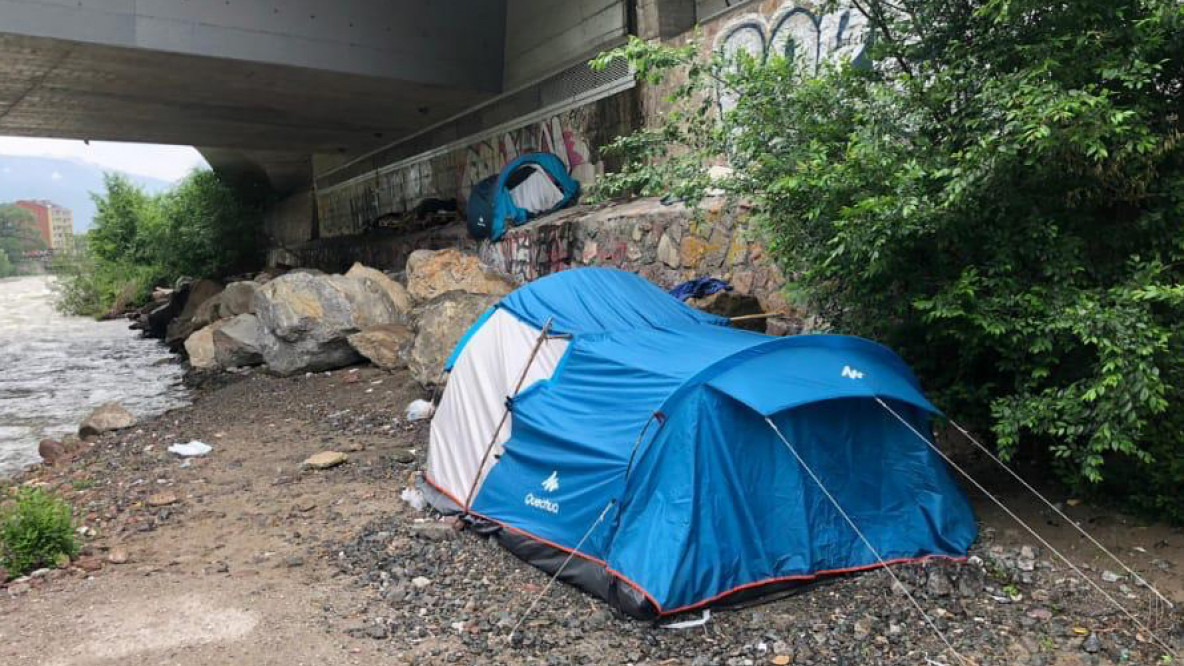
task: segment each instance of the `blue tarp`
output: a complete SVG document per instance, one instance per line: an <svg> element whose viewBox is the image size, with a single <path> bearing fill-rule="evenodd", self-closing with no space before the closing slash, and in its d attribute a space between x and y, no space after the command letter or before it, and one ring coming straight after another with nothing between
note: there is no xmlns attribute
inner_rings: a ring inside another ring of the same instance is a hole
<svg viewBox="0 0 1184 666"><path fill-rule="evenodd" d="M659 614L705 605L740 588L874 566L878 562L807 475L764 419L772 419L887 560L964 556L977 531L971 508L936 454L873 399L882 398L923 433L938 410L925 398L913 373L893 352L875 343L851 336L813 335L781 338L729 328L723 319L692 310L639 277L617 270L588 268L562 272L518 289L497 304L537 328L550 318L557 330L574 336L553 378L534 384L514 399L511 438L474 499L473 512L562 549L573 549L609 504L608 517L593 529L579 552L645 596ZM638 437L656 412L659 417Z"/></svg>
<svg viewBox="0 0 1184 666"><path fill-rule="evenodd" d="M703 298L721 291L730 291L734 288L725 281L717 278L707 277L700 277L678 284L669 291L670 295L681 301L685 301L690 298Z"/></svg>

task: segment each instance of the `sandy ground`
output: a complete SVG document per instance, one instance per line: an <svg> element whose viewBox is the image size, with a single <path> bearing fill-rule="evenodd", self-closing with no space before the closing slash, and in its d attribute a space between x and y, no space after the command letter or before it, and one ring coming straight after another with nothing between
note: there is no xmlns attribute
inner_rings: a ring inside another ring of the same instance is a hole
<svg viewBox="0 0 1184 666"><path fill-rule="evenodd" d="M376 593L342 571L334 544L346 543L365 528L392 516L413 519L398 494L409 484L426 439L425 424L404 424L400 412L411 399L425 396L406 374L364 368L283 379L256 374L199 392L195 404L124 432L107 434L93 449L68 466L30 471L21 481L50 485L74 503L90 533L83 559L74 568L45 573L33 580L0 589L0 665L110 666L126 664L397 664L398 644L365 636L364 626L376 603ZM1184 603L1184 532L1177 528L1146 524L1107 510L1083 505L1065 509L1175 600ZM1089 548L1069 526L1004 483L998 487L1013 507L1076 561L1101 571L1118 567ZM1018 547L1036 542L983 498L973 493L983 528L997 545ZM164 448L193 438L213 444L214 453L184 466ZM301 462L311 454L330 449L349 452L350 462L328 471L302 470ZM600 603L588 597L582 606L594 612ZM457 663L443 656L419 663ZM683 663L678 659L648 663Z"/></svg>

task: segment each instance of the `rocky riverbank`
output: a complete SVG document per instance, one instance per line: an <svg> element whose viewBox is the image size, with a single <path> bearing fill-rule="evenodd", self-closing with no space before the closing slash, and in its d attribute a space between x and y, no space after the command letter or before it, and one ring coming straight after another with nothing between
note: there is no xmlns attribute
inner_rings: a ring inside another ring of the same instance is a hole
<svg viewBox="0 0 1184 666"><path fill-rule="evenodd" d="M161 338L173 350L185 355L194 371L213 373L262 366L274 374L287 375L336 369L367 360L382 368L408 367L425 386L437 382L443 362L461 335L483 311L516 286L512 280L481 264L476 257L452 249L436 251L420 250L409 256L405 272L393 275L356 263L346 274L328 274L309 269L264 272L223 284L212 280L182 281L173 289L157 289L150 304L128 316L147 337Z"/></svg>
<svg viewBox="0 0 1184 666"><path fill-rule="evenodd" d="M427 393L407 371L360 367L281 378L256 371L222 374L196 388L194 405L99 437L96 443L55 467L37 467L13 482L48 487L75 504L86 545L82 557L69 566L0 587L0 664L234 663L419 664L895 664L954 663L884 571L842 578L772 603L713 615L704 627L680 631L615 617L602 603L562 584L551 589L512 641L508 631L547 583L547 577L473 532L457 533L398 498L412 481L426 451L426 422L406 422L402 409ZM934 563L894 569L962 654L978 664L1078 665L1159 664L1163 652L1067 570L979 500L984 533L968 564ZM1184 534L1085 506L1066 508L1176 599L1184 598L1180 558ZM1034 506L1016 502L1026 519L1040 527L1103 585L1178 647L1184 639L1179 614L1154 610L1134 584ZM186 460L166 451L171 443L205 441L214 451ZM348 461L328 469L311 469L303 462L323 450L344 453Z"/></svg>

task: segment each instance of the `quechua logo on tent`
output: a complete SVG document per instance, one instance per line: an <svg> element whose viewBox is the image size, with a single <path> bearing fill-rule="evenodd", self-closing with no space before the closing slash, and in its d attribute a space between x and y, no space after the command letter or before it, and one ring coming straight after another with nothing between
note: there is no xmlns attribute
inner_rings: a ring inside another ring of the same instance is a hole
<svg viewBox="0 0 1184 666"><path fill-rule="evenodd" d="M525 505L554 514L559 514L559 504L549 499L537 497L532 493L528 493L524 499ZM557 470L554 471L540 483L541 487L548 493L552 493L558 490L560 486Z"/></svg>
<svg viewBox="0 0 1184 666"><path fill-rule="evenodd" d="M550 476L545 479L541 484L542 488L548 492L555 492L560 488L557 471L553 471Z"/></svg>
<svg viewBox="0 0 1184 666"><path fill-rule="evenodd" d="M864 378L864 373L845 364L841 372L842 377L856 380Z"/></svg>

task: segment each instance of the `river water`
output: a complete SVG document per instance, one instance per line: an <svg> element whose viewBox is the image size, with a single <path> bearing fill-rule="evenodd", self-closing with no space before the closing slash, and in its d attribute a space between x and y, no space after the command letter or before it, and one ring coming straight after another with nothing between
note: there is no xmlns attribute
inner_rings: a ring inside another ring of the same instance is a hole
<svg viewBox="0 0 1184 666"><path fill-rule="evenodd" d="M187 394L181 383L183 371L179 364L167 362L171 355L158 341L143 339L129 329L127 320L99 322L86 318L60 316L52 307L51 277L40 276L0 279L0 477L40 460L36 448L41 439L75 432L81 420L94 408L109 401L117 401L141 419L187 403Z"/></svg>

